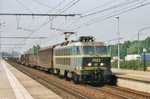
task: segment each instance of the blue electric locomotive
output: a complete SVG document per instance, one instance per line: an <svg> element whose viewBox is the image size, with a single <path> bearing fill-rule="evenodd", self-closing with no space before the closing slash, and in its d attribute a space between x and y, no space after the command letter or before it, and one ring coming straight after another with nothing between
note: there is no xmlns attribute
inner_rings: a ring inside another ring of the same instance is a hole
<svg viewBox="0 0 150 99"><path fill-rule="evenodd" d="M78 41L67 41L61 44L59 44L53 48L53 67L54 73L59 74L57 75L68 77L73 79L75 83L82 82L92 83L95 82L110 82L112 73L111 72L111 56L109 52L108 47L105 43L101 42L95 42L93 38L94 37L88 36L81 36Z"/></svg>

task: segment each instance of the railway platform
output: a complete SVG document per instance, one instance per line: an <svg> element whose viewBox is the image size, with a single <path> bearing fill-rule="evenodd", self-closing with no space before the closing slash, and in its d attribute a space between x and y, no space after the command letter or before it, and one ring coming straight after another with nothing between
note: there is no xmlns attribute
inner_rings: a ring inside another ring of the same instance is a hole
<svg viewBox="0 0 150 99"><path fill-rule="evenodd" d="M61 97L60 97L50 90L44 86L34 80L28 76L16 69L10 65L5 61L4 60L0 60L0 99L61 99Z"/></svg>
<svg viewBox="0 0 150 99"><path fill-rule="evenodd" d="M133 70L119 69L114 69L113 67L112 71L115 76L116 74L117 80L117 82L116 82L118 86L124 87L132 89L139 91L147 92L150 93L150 72L138 71Z"/></svg>

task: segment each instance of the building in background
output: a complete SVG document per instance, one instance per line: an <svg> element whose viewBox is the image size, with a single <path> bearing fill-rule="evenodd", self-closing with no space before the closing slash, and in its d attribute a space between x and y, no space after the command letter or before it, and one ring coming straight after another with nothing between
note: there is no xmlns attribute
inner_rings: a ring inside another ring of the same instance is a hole
<svg viewBox="0 0 150 99"><path fill-rule="evenodd" d="M141 56L137 54L132 54L125 56L125 60L128 61L135 60L139 60L137 59L142 57ZM139 57L138 58L138 56L139 56Z"/></svg>

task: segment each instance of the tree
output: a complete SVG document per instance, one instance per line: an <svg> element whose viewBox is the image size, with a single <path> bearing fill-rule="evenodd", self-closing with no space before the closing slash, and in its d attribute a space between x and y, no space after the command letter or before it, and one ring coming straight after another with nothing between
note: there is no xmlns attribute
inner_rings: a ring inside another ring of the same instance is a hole
<svg viewBox="0 0 150 99"><path fill-rule="evenodd" d="M129 41L125 41L122 45L121 43L120 54L120 58L123 59L124 59L124 58L127 54L127 50L131 44L131 42Z"/></svg>
<svg viewBox="0 0 150 99"><path fill-rule="evenodd" d="M123 59L124 59L124 57L128 54L138 54L138 41L136 40L134 41L130 42L132 41L125 41L124 43L120 44L120 58ZM150 52L150 37L146 38L145 40L139 41L139 53L140 55L143 51L143 48L146 48L148 53ZM111 52L112 56L117 56L118 51L117 46L118 46L116 43L115 45L111 45Z"/></svg>
<svg viewBox="0 0 150 99"><path fill-rule="evenodd" d="M38 45L36 46L34 46L26 51L26 53L31 54L38 55L38 50L39 52L40 46Z"/></svg>

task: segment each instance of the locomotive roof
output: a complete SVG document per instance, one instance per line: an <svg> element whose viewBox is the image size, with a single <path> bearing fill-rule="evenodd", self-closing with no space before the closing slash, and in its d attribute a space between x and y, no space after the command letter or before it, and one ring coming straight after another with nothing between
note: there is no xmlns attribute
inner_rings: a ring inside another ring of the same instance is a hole
<svg viewBox="0 0 150 99"><path fill-rule="evenodd" d="M105 46L107 45L103 42L85 42L73 41L69 41L67 42L63 42L63 43L56 46L56 47L67 46Z"/></svg>
<svg viewBox="0 0 150 99"><path fill-rule="evenodd" d="M40 51L51 49L53 49L54 47L58 48L56 47L70 46L94 46L92 45L97 46L105 46L107 45L103 42L87 42L73 41L68 41L54 45L46 47L41 48Z"/></svg>

